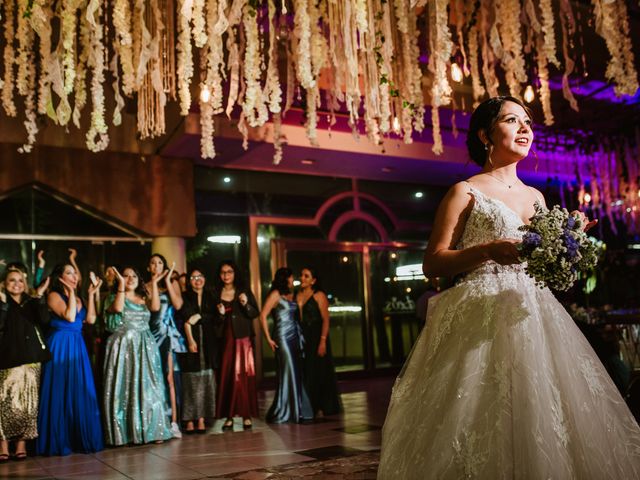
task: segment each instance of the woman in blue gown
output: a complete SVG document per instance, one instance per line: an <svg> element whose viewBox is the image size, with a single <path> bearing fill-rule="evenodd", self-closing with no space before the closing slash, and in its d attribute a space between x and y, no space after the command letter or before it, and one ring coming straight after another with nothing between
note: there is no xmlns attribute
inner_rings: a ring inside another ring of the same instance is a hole
<svg viewBox="0 0 640 480"><path fill-rule="evenodd" d="M49 332L46 338L47 346L52 355L52 360L43 365L38 424L39 434L36 445L37 453L43 455L67 455L73 452L89 453L98 451L104 448L100 417L93 375L82 333L83 322L94 323L96 318L95 302L100 283L90 286L86 308L76 292L78 281L78 273L71 264L57 265L52 272L52 288L46 300L52 313Z"/></svg>
<svg viewBox="0 0 640 480"><path fill-rule="evenodd" d="M303 347L304 341L300 325L297 319L297 313L298 307L293 298L293 275L290 268L281 268L276 271L269 295L265 301L263 309L260 314L260 320L264 334L269 345L276 355L277 367L277 385L273 402L267 414L266 419L268 423L300 423L313 420L313 411L307 394L304 387L302 373ZM267 316L273 312L274 323L272 338L267 325Z"/></svg>
<svg viewBox="0 0 640 480"><path fill-rule="evenodd" d="M106 443L115 446L131 443L138 444L163 441L172 438L166 400L160 353L158 347L149 327L150 311L158 311L160 307L158 283L167 273L152 275L150 298L148 299L139 275L134 268L124 267L122 274L115 270L118 280L115 285L116 291L106 300L105 321L106 328L112 332L107 342L104 369L104 407Z"/></svg>
<svg viewBox="0 0 640 480"><path fill-rule="evenodd" d="M183 300L178 282L172 282L173 267L169 270L166 259L158 253L153 253L150 258L148 264L148 271L153 275L159 275L167 271L164 277L165 287L158 287L160 304L160 310L151 313L150 328L158 346L160 353L165 383L165 395L170 409L167 413L171 416L171 431L174 438L181 438L182 436L178 423L179 416L178 411L181 400L181 376L176 354L186 352L186 342L176 325L175 319L176 313L183 307ZM147 289L151 292L152 286L150 281L147 285Z"/></svg>

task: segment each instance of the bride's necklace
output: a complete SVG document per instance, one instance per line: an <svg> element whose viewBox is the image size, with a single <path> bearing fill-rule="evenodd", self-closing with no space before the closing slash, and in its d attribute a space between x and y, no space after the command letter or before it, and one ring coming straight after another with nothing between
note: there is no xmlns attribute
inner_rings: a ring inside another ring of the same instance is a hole
<svg viewBox="0 0 640 480"><path fill-rule="evenodd" d="M516 180L512 183L510 184L493 175L489 172L487 172L487 175L491 176L493 178L506 186L510 189L519 182L519 179L517 177Z"/></svg>

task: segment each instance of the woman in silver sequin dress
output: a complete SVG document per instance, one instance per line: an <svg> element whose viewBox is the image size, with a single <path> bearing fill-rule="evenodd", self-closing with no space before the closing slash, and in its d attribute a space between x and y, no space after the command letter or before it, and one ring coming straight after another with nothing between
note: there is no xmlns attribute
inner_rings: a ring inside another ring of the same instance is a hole
<svg viewBox="0 0 640 480"><path fill-rule="evenodd" d="M38 434L37 427L41 362L48 361L51 356L44 341L44 336L38 328L47 324L49 319L48 308L43 295L49 284L48 277L37 290L35 299L26 294L26 275L17 269L8 271L4 283L6 299L0 303L0 380L0 463L9 459L9 441L16 441L15 458L23 460L26 456L26 440L36 438Z"/></svg>
<svg viewBox="0 0 640 480"><path fill-rule="evenodd" d="M105 321L106 328L113 332L107 342L104 369L104 409L106 444L113 445L137 444L153 442L159 443L172 437L165 394L165 390L159 349L149 327L150 311L157 311L160 307L158 283L167 273L152 276L150 297L148 299L139 275L134 268L126 267L121 274L114 269L117 275L116 292L106 300Z"/></svg>

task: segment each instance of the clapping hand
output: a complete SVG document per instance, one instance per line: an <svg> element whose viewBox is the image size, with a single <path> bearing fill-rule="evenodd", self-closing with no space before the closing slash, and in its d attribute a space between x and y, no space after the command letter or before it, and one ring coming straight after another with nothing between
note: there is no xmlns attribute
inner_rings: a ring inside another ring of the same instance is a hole
<svg viewBox="0 0 640 480"><path fill-rule="evenodd" d="M176 263L177 262L173 261L171 267L165 277L165 281L168 287L172 282L172 276L175 269Z"/></svg>
<svg viewBox="0 0 640 480"><path fill-rule="evenodd" d="M124 277L120 273L115 266L111 267L114 273L119 285L119 290L124 290L125 288L125 281Z"/></svg>
<svg viewBox="0 0 640 480"><path fill-rule="evenodd" d="M95 275L94 272L90 272L90 284L88 289L89 295L93 295L100 291L99 290L103 282L102 279L98 279Z"/></svg>
<svg viewBox="0 0 640 480"><path fill-rule="evenodd" d="M164 270L163 272L159 273L155 273L155 271L152 275L151 280L152 283L156 284L161 280L166 277L169 272L169 270Z"/></svg>

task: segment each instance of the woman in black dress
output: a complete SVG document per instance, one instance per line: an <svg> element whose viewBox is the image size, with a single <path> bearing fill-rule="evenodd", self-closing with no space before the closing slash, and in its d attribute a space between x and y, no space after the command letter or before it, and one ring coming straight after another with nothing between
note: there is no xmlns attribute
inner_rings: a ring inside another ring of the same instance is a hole
<svg viewBox="0 0 640 480"><path fill-rule="evenodd" d="M50 319L44 294L49 284L48 278L38 287L35 298L27 295L27 279L25 274L17 269L9 269L3 282L6 298L0 302L0 463L7 461L9 457L9 441L16 441L15 458L20 460L27 457L25 440L36 438L38 434L37 426L41 362L48 361L51 357L40 328L46 325Z"/></svg>
<svg viewBox="0 0 640 480"><path fill-rule="evenodd" d="M296 300L299 308L300 320L305 341L304 351L303 375L305 388L309 396L315 416L331 415L339 413L342 409L333 362L329 337L330 322L328 298L321 288L316 269L310 266L302 267L300 278L300 288L297 293Z"/></svg>
<svg viewBox="0 0 640 480"><path fill-rule="evenodd" d="M184 328L188 352L178 354L182 376L183 405L182 410L182 420L186 422L185 433L206 433L206 422L212 423L215 416L215 405L216 387L214 371L219 367L218 352L218 342L215 332L215 325L217 321L215 297L210 290L205 289L206 279L202 271L193 267L189 273L187 291L183 294L184 304L180 312L184 322Z"/></svg>

